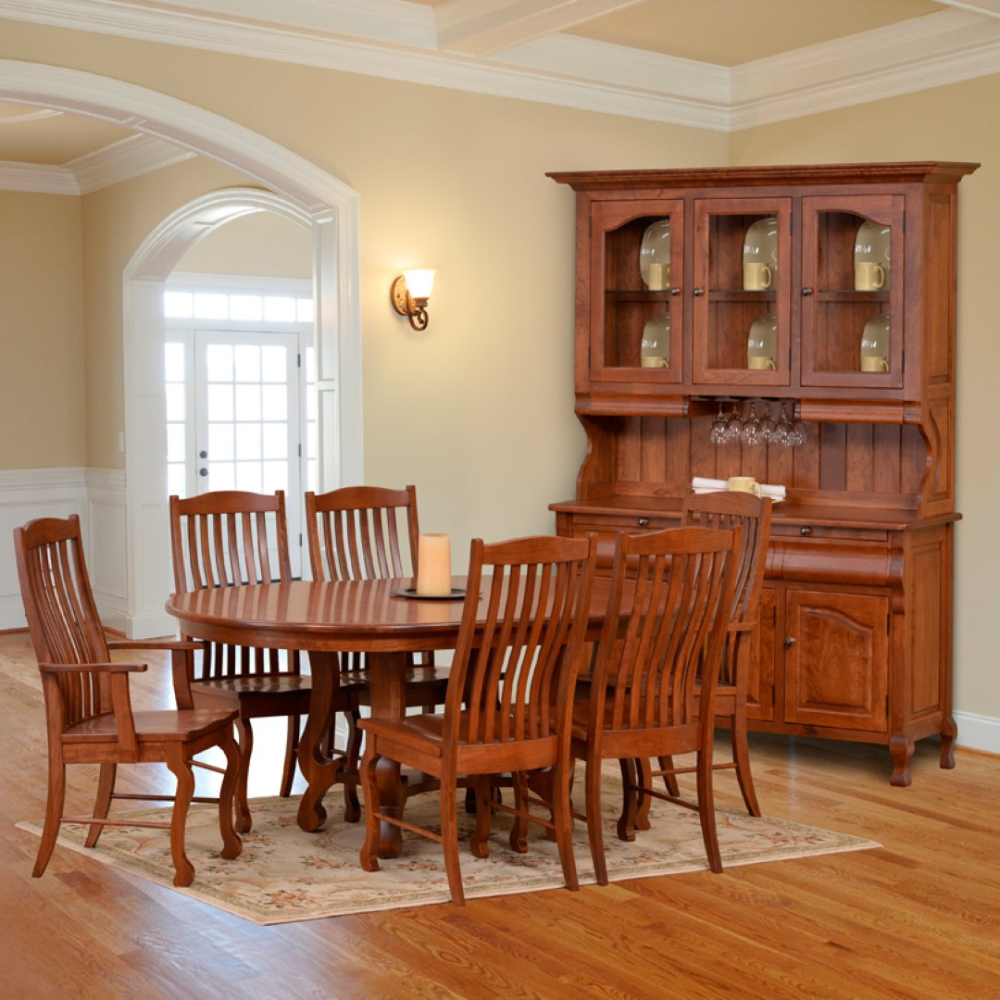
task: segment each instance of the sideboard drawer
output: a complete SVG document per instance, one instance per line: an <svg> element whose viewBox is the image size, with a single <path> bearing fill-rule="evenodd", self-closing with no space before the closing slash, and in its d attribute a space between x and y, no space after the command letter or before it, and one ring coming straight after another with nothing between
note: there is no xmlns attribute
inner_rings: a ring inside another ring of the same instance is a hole
<svg viewBox="0 0 1000 1000"><path fill-rule="evenodd" d="M574 515L566 519L571 537L582 537L589 533L595 533L598 538L598 568L605 570L611 568L618 536L626 532L653 531L680 526L679 518L640 515L634 516L606 515L588 515L584 517Z"/></svg>

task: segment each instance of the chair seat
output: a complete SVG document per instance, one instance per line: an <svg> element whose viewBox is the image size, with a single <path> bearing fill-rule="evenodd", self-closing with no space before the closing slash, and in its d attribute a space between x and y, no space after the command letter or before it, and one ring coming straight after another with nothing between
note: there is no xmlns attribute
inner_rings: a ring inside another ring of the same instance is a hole
<svg viewBox="0 0 1000 1000"><path fill-rule="evenodd" d="M206 709L143 711L133 713L137 741L187 741L233 724L236 717L236 712L223 712ZM106 713L88 718L66 729L61 736L63 743L96 742L116 742L118 738L118 727L113 713Z"/></svg>
<svg viewBox="0 0 1000 1000"><path fill-rule="evenodd" d="M239 698L272 697L276 695L292 695L301 692L307 699L311 689L311 679L306 675L284 673L264 674L200 679L192 683L192 691L201 691L223 695L228 694Z"/></svg>

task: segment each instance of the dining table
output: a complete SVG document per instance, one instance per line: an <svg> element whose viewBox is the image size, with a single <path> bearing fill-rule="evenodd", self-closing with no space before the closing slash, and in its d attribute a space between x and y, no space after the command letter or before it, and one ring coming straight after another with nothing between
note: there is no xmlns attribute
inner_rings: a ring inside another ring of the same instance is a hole
<svg viewBox="0 0 1000 1000"><path fill-rule="evenodd" d="M465 577L453 577L453 594L445 598L418 598L411 578L331 581L323 582L303 580L213 588L172 595L164 605L184 635L213 642L270 649L307 651L310 665L311 690L309 714L298 747L298 761L307 786L298 805L297 824L305 831L319 830L327 816L322 797L337 780L342 761L328 752L330 727L334 724L334 705L339 682L339 653L364 652L371 686L371 716L401 718L405 713L405 677L409 653L455 649L464 608ZM410 790L398 763L383 757L376 768L381 811L400 818ZM597 576L594 582L587 632L589 641L599 637L608 601L608 580ZM398 857L401 845L401 830L392 823L381 823L379 857ZM487 608L481 596L477 619L484 622Z"/></svg>

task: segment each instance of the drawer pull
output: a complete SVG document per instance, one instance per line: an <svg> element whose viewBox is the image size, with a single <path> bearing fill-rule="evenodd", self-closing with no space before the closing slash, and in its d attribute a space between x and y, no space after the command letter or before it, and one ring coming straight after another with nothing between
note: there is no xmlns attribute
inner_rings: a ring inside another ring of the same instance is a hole
<svg viewBox="0 0 1000 1000"><path fill-rule="evenodd" d="M800 528L800 535L808 537L812 534L813 529L809 526L804 526Z"/></svg>
<svg viewBox="0 0 1000 1000"><path fill-rule="evenodd" d="M783 644L787 647L791 647L796 643L796 639L793 637L786 637Z"/></svg>
<svg viewBox="0 0 1000 1000"><path fill-rule="evenodd" d="M637 519L637 523L639 527L647 527L650 523L648 517L641 517Z"/></svg>

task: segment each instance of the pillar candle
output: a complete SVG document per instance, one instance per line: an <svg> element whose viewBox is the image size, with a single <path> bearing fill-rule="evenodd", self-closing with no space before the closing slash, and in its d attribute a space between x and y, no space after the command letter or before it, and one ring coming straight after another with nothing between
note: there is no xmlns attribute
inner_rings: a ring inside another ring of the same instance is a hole
<svg viewBox="0 0 1000 1000"><path fill-rule="evenodd" d="M448 596L451 592L451 569L450 542L448 534L420 534L418 544L418 569L416 585L417 596L437 597Z"/></svg>

